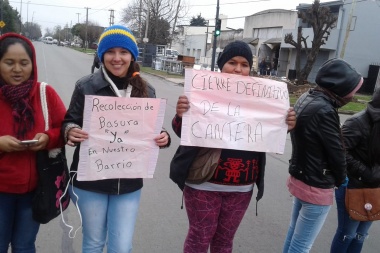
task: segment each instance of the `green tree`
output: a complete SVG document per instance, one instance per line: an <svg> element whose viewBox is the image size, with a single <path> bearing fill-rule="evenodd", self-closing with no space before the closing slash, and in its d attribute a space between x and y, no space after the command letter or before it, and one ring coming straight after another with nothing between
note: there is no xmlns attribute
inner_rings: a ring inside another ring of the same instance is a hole
<svg viewBox="0 0 380 253"><path fill-rule="evenodd" d="M207 22L201 15L200 13L197 17L192 17L191 21L190 22L190 26L207 26Z"/></svg>
<svg viewBox="0 0 380 253"><path fill-rule="evenodd" d="M98 25L94 23L89 21L87 27L87 39L89 45L94 42L97 42L101 34L104 30L105 28ZM71 31L73 35L77 36L83 41L85 41L86 39L86 24L82 24L78 23L73 26Z"/></svg>
<svg viewBox="0 0 380 253"><path fill-rule="evenodd" d="M71 32L73 35L78 36L80 37L81 31L85 29L84 25L85 26L86 25L79 23L76 24L72 27Z"/></svg>
<svg viewBox="0 0 380 253"><path fill-rule="evenodd" d="M153 18L151 18L149 23L148 32L149 43L160 45L166 45L169 43L170 37L170 23L165 20L161 18L157 20L154 16ZM144 30L145 30L145 25L143 26Z"/></svg>
<svg viewBox="0 0 380 253"><path fill-rule="evenodd" d="M18 11L13 9L9 4L9 0L0 0L1 11L2 17L1 15L1 19L5 24L5 26L1 29L1 33L13 32L20 33L20 22L21 24L20 17Z"/></svg>
<svg viewBox="0 0 380 253"><path fill-rule="evenodd" d="M24 25L24 27L28 27L28 37L33 40L37 40L37 39L42 37L41 26L38 24L33 22L29 22L29 23Z"/></svg>
<svg viewBox="0 0 380 253"><path fill-rule="evenodd" d="M308 36L304 37L302 33L302 28L300 25L298 28L297 37L296 41L293 37L292 33L285 34L284 40L286 44L290 44L294 46L296 50L296 65L297 81L297 85L302 85L309 75L315 62L321 46L325 44L330 34L330 29L333 28L337 20L337 15L332 15L329 8L320 6L320 0L314 0L314 1L310 8L306 10L298 10L298 16L302 21L303 23L308 24L312 27L314 35L312 42L311 48L308 48L307 42ZM302 49L304 49L307 58L306 63L301 70L300 58L301 58Z"/></svg>

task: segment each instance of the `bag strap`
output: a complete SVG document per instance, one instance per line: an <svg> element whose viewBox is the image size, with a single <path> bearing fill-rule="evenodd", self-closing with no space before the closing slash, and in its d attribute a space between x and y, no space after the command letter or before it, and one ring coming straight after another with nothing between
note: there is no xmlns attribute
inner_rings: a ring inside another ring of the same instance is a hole
<svg viewBox="0 0 380 253"><path fill-rule="evenodd" d="M43 82L41 82L40 85L40 92L41 104L44 118L45 124L45 131L49 130L49 118L48 107L46 95L46 89L47 83Z"/></svg>

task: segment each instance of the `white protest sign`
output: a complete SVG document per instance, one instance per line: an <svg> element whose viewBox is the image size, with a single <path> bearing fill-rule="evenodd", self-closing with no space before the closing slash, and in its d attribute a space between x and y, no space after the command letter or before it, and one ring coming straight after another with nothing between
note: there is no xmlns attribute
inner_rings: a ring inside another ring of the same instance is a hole
<svg viewBox="0 0 380 253"><path fill-rule="evenodd" d="M146 98L130 98L98 96L85 96L85 104L84 113L83 130L89 133L89 138L81 143L79 163L77 175L77 179L87 181L115 178L152 178L154 173L158 158L159 148L155 143L154 138L160 133L163 123L166 104L166 100L162 99Z"/></svg>
<svg viewBox="0 0 380 253"><path fill-rule="evenodd" d="M287 85L282 82L256 77L236 75L200 70L186 69L185 82L185 93L190 103L190 109L183 115L181 138L181 145L254 151L279 153L284 154L287 131L286 117L289 106L289 96Z"/></svg>

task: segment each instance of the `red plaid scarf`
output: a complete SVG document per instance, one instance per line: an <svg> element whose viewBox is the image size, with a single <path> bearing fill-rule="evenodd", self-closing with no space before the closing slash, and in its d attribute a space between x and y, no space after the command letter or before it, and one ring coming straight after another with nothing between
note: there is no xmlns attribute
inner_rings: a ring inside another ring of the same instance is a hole
<svg viewBox="0 0 380 253"><path fill-rule="evenodd" d="M31 130L34 126L34 122L33 109L29 104L30 100L30 92L32 88L33 84L33 77L23 83L18 85L8 85L3 82L0 83L0 88L2 92L4 98L11 106L13 111L12 112L13 117L16 124L14 126L16 134L18 139L24 139L26 135L27 131Z"/></svg>

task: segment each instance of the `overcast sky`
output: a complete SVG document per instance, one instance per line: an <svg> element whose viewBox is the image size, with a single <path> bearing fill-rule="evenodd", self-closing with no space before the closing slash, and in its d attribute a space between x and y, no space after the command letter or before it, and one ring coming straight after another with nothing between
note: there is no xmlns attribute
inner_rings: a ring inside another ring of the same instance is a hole
<svg viewBox="0 0 380 253"><path fill-rule="evenodd" d="M63 28L66 24L70 27L78 22L85 22L86 18L86 7L91 8L87 11L89 20L102 26L109 26L110 9L114 9L114 23L117 24L121 22L121 18L122 10L130 4L133 0L21 0L14 1L9 0L12 7L22 12L22 20L24 24L27 21L40 24L42 29L42 33L45 34L45 28L53 28L59 24ZM228 16L227 26L231 28L244 28L244 17L268 9L283 9L294 10L299 3L306 3L311 4L314 0L219 0L220 9L219 13ZM203 17L211 20L210 25L214 23L216 12L217 0L181 0L188 3L189 9L187 24L188 24L192 16L196 17L199 13ZM326 2L326 0L322 0L321 2Z"/></svg>

